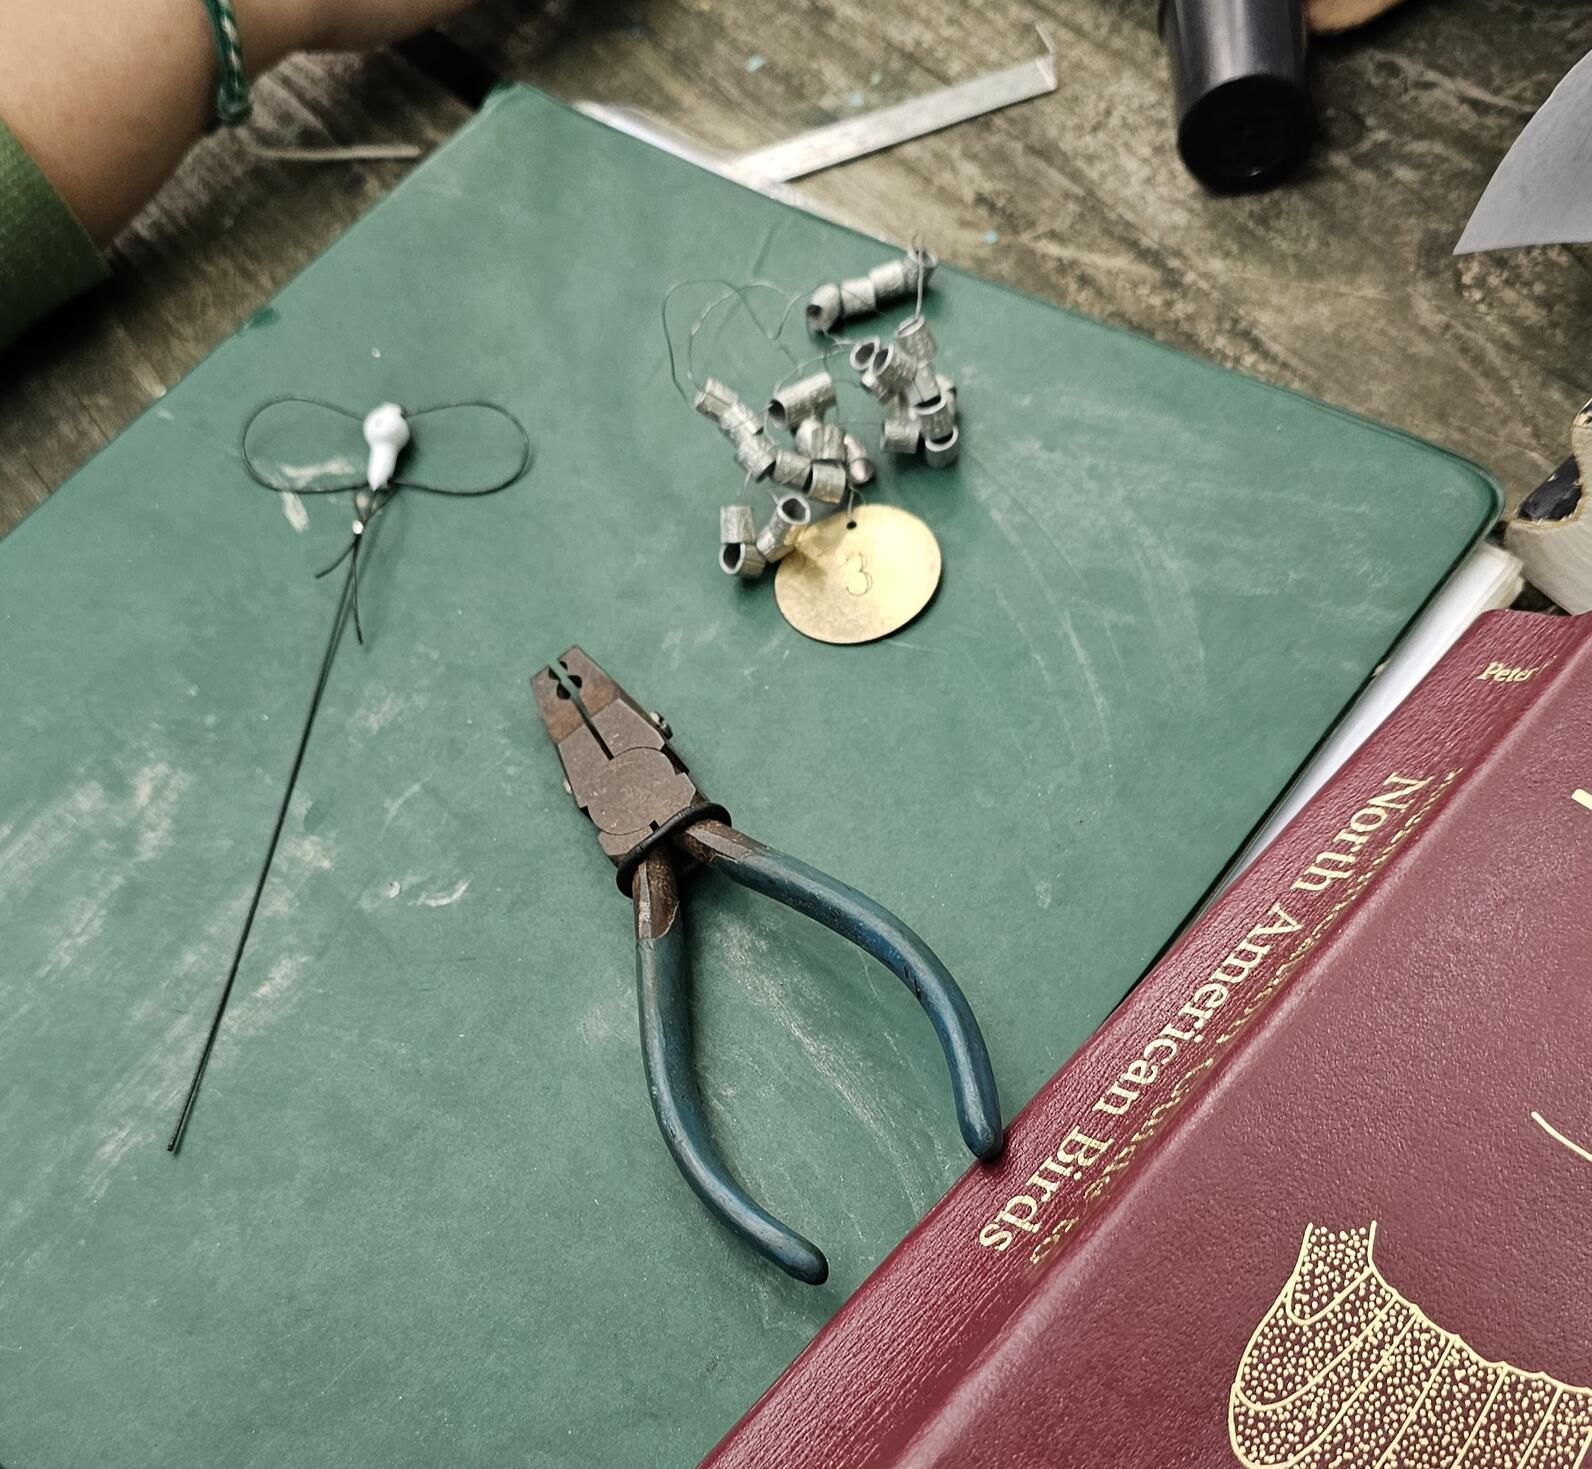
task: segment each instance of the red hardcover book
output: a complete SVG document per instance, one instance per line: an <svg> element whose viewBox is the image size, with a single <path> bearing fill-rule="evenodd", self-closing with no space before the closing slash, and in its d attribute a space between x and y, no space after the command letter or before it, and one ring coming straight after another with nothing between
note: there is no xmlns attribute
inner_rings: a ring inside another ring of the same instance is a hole
<svg viewBox="0 0 1592 1469"><path fill-rule="evenodd" d="M705 1462L713 1469L894 1466L1399 1466L1592 1465L1592 893L1592 616L1486 615L1379 732L1179 942L1094 1037L1012 1122L1003 1161L964 1176Z"/></svg>

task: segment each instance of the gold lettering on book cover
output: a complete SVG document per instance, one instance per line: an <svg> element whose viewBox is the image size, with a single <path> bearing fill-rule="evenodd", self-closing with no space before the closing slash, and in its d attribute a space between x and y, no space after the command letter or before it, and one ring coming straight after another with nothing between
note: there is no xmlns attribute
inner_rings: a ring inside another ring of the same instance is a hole
<svg viewBox="0 0 1592 1469"><path fill-rule="evenodd" d="M1555 660L1550 659L1547 663L1536 666L1512 666L1498 661L1490 662L1478 676L1478 681L1492 681L1502 683L1519 683L1529 681Z"/></svg>
<svg viewBox="0 0 1592 1469"><path fill-rule="evenodd" d="M1573 1140L1544 1118L1540 1112L1532 1111L1529 1116L1547 1135L1585 1161L1592 1162L1592 1149Z"/></svg>
<svg viewBox="0 0 1592 1469"><path fill-rule="evenodd" d="M1232 1043L1323 942L1456 784L1461 771L1453 768L1441 776L1414 777L1390 771L1371 794L1362 796L1342 827L1291 885L1305 897L1274 898L1263 913L1255 914L1222 961L1186 995L1186 1002L1121 1070L1093 1104L1090 1116L1067 1135L1054 1157L1045 1158L1023 1188L979 1231L978 1244L999 1253L1020 1240L1029 1246L1029 1264L1043 1267L1068 1235L1215 1069L1220 1051ZM1049 1207L1053 1194L1074 1205L1071 1212ZM1062 1191L1062 1181L1081 1187Z"/></svg>
<svg viewBox="0 0 1592 1469"><path fill-rule="evenodd" d="M1295 1268L1242 1354L1228 1402L1231 1447L1245 1469L1579 1469L1592 1455L1592 1390L1500 1362L1486 1360L1455 1334L1441 1328L1384 1280L1374 1258L1376 1224L1343 1232L1308 1226Z"/></svg>

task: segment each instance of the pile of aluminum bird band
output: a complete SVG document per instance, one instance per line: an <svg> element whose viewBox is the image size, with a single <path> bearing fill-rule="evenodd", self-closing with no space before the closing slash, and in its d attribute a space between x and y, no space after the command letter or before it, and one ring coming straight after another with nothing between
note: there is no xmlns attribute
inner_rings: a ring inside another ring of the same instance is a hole
<svg viewBox="0 0 1592 1469"><path fill-rule="evenodd" d="M760 414L717 379L708 378L694 400L698 412L718 423L749 483L768 483L774 494L773 510L760 527L748 503L722 507L720 566L726 574L750 580L790 553L807 527L873 481L876 463L863 440L827 416L837 403L835 379L823 369L777 387ZM885 410L878 441L883 452L898 456L920 456L932 468L955 463L960 442L954 382L934 369L937 345L922 312L922 296L938 261L932 252L915 246L901 257L876 266L864 276L819 287L809 298L804 314L810 332L831 342L835 352L849 351L849 364L862 386ZM917 311L900 323L889 340L879 336L844 340L834 331L841 323L867 316L910 297L917 298ZM770 437L769 428L790 434L790 447Z"/></svg>

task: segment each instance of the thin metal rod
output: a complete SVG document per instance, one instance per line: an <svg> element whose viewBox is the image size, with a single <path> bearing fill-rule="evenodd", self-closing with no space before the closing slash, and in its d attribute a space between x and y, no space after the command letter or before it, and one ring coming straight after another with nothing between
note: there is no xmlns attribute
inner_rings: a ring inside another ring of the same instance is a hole
<svg viewBox="0 0 1592 1469"><path fill-rule="evenodd" d="M249 906L233 952L227 974L176 1123L166 1148L169 1153L178 1152L218 1035L276 851L336 653L353 604L358 550L350 560L289 775L283 792L263 862L254 885Z"/></svg>
<svg viewBox="0 0 1592 1469"><path fill-rule="evenodd" d="M1054 91L1058 83L1054 52L1048 50L1046 55L841 122L821 127L715 165L724 173L745 183L791 181Z"/></svg>

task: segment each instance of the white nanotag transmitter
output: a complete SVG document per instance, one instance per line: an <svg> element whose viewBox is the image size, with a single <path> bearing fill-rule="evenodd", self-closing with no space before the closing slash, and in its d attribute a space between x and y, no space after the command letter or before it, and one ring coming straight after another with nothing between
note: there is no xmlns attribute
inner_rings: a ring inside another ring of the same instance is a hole
<svg viewBox="0 0 1592 1469"><path fill-rule="evenodd" d="M401 407L394 403L385 403L370 411L363 420L363 435L370 448L367 471L367 485L373 491L387 488L394 473L399 455L410 441L410 428Z"/></svg>

